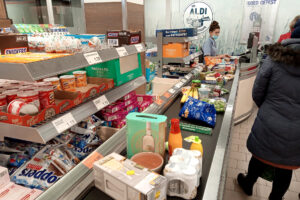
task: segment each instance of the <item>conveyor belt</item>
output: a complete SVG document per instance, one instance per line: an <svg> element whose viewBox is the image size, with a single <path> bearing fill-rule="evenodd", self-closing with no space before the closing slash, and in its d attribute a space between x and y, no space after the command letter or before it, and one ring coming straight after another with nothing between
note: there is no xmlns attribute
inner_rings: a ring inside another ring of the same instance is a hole
<svg viewBox="0 0 300 200"><path fill-rule="evenodd" d="M193 135L197 135L202 141L204 152L203 160L202 179L201 185L199 186L197 195L195 199L202 199L204 192L209 173L213 158L216 146L220 131L224 116L223 114L217 114L217 122L212 132L212 135L207 135L186 131L182 131L182 135L183 139L186 137ZM168 118L168 120L175 118L179 118L178 114L179 114L181 108L180 101L181 96L178 96L176 99L169 107L164 113ZM101 200L110 200L112 199L102 192L97 189L98 188L93 187L82 200L95 200L101 198ZM225 89L231 90L232 80L225 85ZM188 149L191 143L183 142L183 147ZM181 200L181 198L173 197L168 197L168 200ZM228 94L223 97L228 101L229 94ZM192 123L182 119L181 122ZM167 134L169 131L167 129Z"/></svg>

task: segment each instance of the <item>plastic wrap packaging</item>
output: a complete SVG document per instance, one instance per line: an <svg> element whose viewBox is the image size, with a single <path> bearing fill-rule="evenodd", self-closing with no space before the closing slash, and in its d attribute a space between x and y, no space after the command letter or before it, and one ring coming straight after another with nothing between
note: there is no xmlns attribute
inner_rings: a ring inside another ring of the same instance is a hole
<svg viewBox="0 0 300 200"><path fill-rule="evenodd" d="M214 127L216 122L216 110L214 106L208 103L189 97L189 98L182 108L179 114L180 117L192 120L200 121L205 123L209 125L210 126Z"/></svg>

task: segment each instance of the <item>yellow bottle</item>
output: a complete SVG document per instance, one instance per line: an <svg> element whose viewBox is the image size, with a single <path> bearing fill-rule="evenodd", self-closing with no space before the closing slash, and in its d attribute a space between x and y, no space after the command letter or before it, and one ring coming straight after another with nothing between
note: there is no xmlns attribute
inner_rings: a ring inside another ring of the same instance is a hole
<svg viewBox="0 0 300 200"><path fill-rule="evenodd" d="M203 147L201 141L197 135L195 138L195 142L192 143L190 147L190 150L196 150L200 151L202 156L203 156Z"/></svg>

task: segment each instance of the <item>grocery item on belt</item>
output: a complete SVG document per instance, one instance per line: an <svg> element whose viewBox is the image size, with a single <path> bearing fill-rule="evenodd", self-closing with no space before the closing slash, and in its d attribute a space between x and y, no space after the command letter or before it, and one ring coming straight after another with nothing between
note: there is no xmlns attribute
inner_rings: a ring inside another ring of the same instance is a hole
<svg viewBox="0 0 300 200"><path fill-rule="evenodd" d="M61 90L61 86L59 78L55 77L53 77L49 78L43 79L44 82L49 82L54 86L54 90Z"/></svg>
<svg viewBox="0 0 300 200"><path fill-rule="evenodd" d="M189 97L187 101L183 106L179 114L180 117L192 120L200 121L205 123L209 125L210 126L214 127L216 122L216 110L214 106L205 102Z"/></svg>
<svg viewBox="0 0 300 200"><path fill-rule="evenodd" d="M75 91L76 86L74 85L76 85L75 82L75 76L73 75L63 75L65 76L60 76L60 80L62 88L65 91Z"/></svg>
<svg viewBox="0 0 300 200"><path fill-rule="evenodd" d="M39 111L38 107L37 106L33 104L27 103L23 100L15 99L17 100L14 100L9 103L7 108L7 112L16 115L36 115Z"/></svg>
<svg viewBox="0 0 300 200"><path fill-rule="evenodd" d="M4 94L0 94L0 112L6 112L7 108L7 102L6 95Z"/></svg>
<svg viewBox="0 0 300 200"><path fill-rule="evenodd" d="M22 92L18 92L17 97L18 99L22 100L26 103L35 105L39 110L40 108L39 93L36 91L24 91Z"/></svg>
<svg viewBox="0 0 300 200"><path fill-rule="evenodd" d="M168 183L167 194L170 196L175 196L180 197L186 199L194 199L197 194L197 188L200 184L200 179L202 175L202 156L200 151L194 150L187 150L180 148L174 150L172 157L170 157L169 162L165 167L164 172L164 176L168 179Z"/></svg>
<svg viewBox="0 0 300 200"><path fill-rule="evenodd" d="M83 87L87 86L87 80L86 71L74 71L73 74L75 77L76 83L76 87Z"/></svg>
<svg viewBox="0 0 300 200"><path fill-rule="evenodd" d="M45 86L38 88L40 104L41 104L41 109L47 108L48 106L55 105L54 91L53 86Z"/></svg>

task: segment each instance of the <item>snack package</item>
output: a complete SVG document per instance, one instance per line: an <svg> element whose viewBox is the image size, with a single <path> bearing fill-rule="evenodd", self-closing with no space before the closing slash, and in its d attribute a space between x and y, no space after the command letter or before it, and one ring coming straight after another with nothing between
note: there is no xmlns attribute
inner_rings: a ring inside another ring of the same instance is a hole
<svg viewBox="0 0 300 200"><path fill-rule="evenodd" d="M216 122L216 110L214 106L208 103L189 97L187 101L183 106L179 114L180 117L193 120L201 121L209 125L210 126L214 127Z"/></svg>
<svg viewBox="0 0 300 200"><path fill-rule="evenodd" d="M48 188L52 185L75 166L79 161L79 159L75 157L73 153L64 145L58 144L60 145L47 145L29 161L18 169L14 173L11 177L12 181L18 184L23 185L27 187L34 188L42 190L46 190Z"/></svg>
<svg viewBox="0 0 300 200"><path fill-rule="evenodd" d="M119 100L121 100L125 101L136 96L136 93L137 92L133 91L127 94L123 97Z"/></svg>
<svg viewBox="0 0 300 200"><path fill-rule="evenodd" d="M124 128L122 127L126 126L126 119L121 119L123 120L116 120L112 121L113 127L116 128Z"/></svg>
<svg viewBox="0 0 300 200"><path fill-rule="evenodd" d="M118 102L120 103L114 103L108 106L104 109L106 113L108 113L112 114L123 109L124 109L125 104L122 102Z"/></svg>

